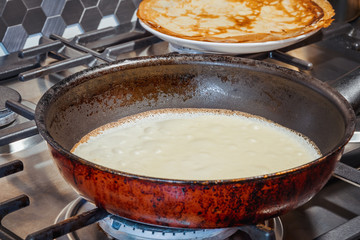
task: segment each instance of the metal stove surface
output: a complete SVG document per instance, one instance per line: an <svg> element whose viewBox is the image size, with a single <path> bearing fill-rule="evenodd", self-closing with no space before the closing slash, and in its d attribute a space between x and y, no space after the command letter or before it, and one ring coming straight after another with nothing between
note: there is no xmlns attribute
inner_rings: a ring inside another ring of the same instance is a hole
<svg viewBox="0 0 360 240"><path fill-rule="evenodd" d="M30 200L30 205L8 215L1 220L1 224L23 238L36 231L45 228L54 223L60 212L71 202L78 198L78 194L64 181L53 163L44 141L40 141L33 144L28 148L10 153L6 151L0 153L0 165L19 158L24 163L24 171L5 177L0 179L0 203L26 193ZM360 208L360 188L334 178L329 183L313 200L301 207L281 217L284 227L284 240L314 239L348 221L354 221L354 224L359 224ZM299 69L321 80L330 82L346 74L360 69L360 52L346 47L335 47L333 40L328 42L324 41L320 43L305 46L287 51L290 57L303 60L312 63L313 67L304 67ZM44 92L62 78L87 67L82 66L42 77L38 77L29 81L21 82L16 79L0 82L2 86L10 87L19 92L24 101L36 104ZM159 42L149 46L116 56L116 60L141 56L166 54L170 52L167 42ZM274 59L266 59L299 71L298 67L294 67ZM360 147L359 143L352 143L347 146L346 152ZM339 236L331 239L344 239L346 236ZM356 168L360 166L360 161L355 161ZM360 87L360 82L355 87Z"/></svg>

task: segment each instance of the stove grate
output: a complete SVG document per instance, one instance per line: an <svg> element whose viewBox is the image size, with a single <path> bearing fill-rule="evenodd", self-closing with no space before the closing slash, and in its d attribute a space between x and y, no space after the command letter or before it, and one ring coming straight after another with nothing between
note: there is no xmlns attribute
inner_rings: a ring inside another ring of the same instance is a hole
<svg viewBox="0 0 360 240"><path fill-rule="evenodd" d="M110 215L105 210L98 208L90 210L79 215L73 216L61 222L57 223L53 225L31 234L26 237L26 240L34 240L53 239L70 233L94 223Z"/></svg>
<svg viewBox="0 0 360 240"><path fill-rule="evenodd" d="M20 240L22 239L13 232L2 225L1 223L4 217L9 214L22 208L28 206L30 202L28 197L25 195L21 195L19 196L0 203L0 239L5 240ZM19 172L23 170L23 163L19 160L14 160L14 161L4 164L0 165L0 178Z"/></svg>
<svg viewBox="0 0 360 240"><path fill-rule="evenodd" d="M161 40L147 33L135 26L134 30L127 32L122 32L117 28L109 28L87 33L77 36L71 40L68 40L56 35L51 35L49 39L44 37L41 45L21 51L17 54L11 54L0 59L0 79L6 79L19 78L23 81L28 80L82 65L89 67L103 63L115 61L118 55L126 52L144 48ZM290 50L319 41L346 35L354 29L350 24L334 24L329 28L303 42L282 50L243 56L261 60L272 59L297 67L302 70L308 70L312 68L312 63L291 56L284 53ZM71 217L29 235L25 239L53 239L92 224L110 215L103 209L96 208ZM21 240L21 238L1 224L2 219L9 214L30 205L29 196L21 195L0 203L0 239L9 240ZM360 238L360 217L358 216L316 238L316 240L351 240ZM33 120L16 126L0 130L0 147L13 141L37 134L37 130ZM10 175L23 170L23 164L19 159L0 166L0 178ZM22 108L19 104L7 100L6 107L12 110ZM26 110L20 110L29 120L33 119L34 113ZM359 41L355 38L349 49L358 50ZM260 229L251 227L245 228L245 232L256 232ZM353 81L358 81L359 69L352 76L356 76ZM50 58L45 65L41 66L45 56ZM350 178L356 177L359 184L358 175L351 175ZM348 168L344 168L346 173Z"/></svg>

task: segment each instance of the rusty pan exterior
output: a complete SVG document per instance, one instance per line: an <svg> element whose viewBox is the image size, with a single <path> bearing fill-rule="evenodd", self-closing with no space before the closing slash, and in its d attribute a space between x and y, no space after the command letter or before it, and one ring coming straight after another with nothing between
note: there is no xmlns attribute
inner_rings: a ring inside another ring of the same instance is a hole
<svg viewBox="0 0 360 240"><path fill-rule="evenodd" d="M64 178L80 195L113 214L137 221L158 225L185 228L223 228L256 223L269 218L283 214L309 201L325 184L331 176L337 162L341 157L344 147L351 137L355 127L355 115L349 103L339 94L329 86L304 74L271 64L253 60L232 57L205 55L172 55L132 59L98 67L70 76L54 86L39 101L36 111L36 122L40 133L48 143L55 162ZM84 135L95 128L123 117L147 110L169 107L190 107L223 108L242 111L262 116L304 134L314 141L323 153L323 157L307 164L286 171L248 178L210 181L188 181L172 179L161 179L135 175L106 168L89 162L70 153L69 149Z"/></svg>

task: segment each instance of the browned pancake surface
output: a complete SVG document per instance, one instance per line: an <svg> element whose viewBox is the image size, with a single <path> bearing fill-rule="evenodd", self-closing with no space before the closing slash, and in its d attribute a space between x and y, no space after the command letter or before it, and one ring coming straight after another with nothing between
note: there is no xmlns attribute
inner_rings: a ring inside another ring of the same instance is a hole
<svg viewBox="0 0 360 240"><path fill-rule="evenodd" d="M167 35L193 40L215 42L231 42L235 43L248 42L261 42L285 39L299 36L330 25L334 15L334 11L330 3L325 0L225 0L145 0L140 4L137 17L152 28Z"/></svg>

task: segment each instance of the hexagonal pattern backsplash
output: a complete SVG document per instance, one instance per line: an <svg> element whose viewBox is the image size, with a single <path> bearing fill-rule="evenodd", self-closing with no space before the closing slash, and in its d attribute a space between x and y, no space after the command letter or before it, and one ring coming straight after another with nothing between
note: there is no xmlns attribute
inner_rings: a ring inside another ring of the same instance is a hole
<svg viewBox="0 0 360 240"><path fill-rule="evenodd" d="M0 56L9 53L18 51L26 47L36 46L41 36L47 37L51 34L55 34L69 38L74 36L74 35L110 26L116 26L132 22L134 13L141 0L5 0L0 1Z"/></svg>

